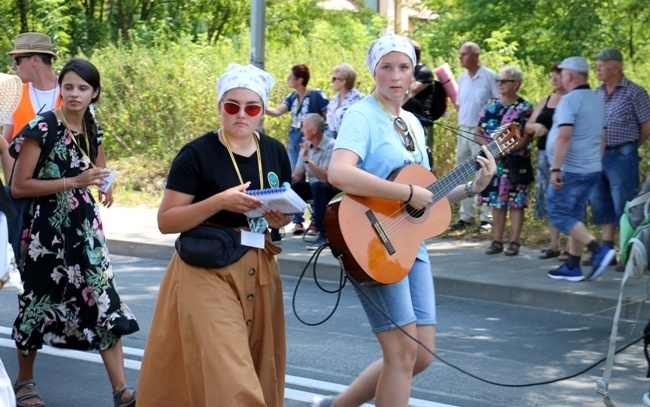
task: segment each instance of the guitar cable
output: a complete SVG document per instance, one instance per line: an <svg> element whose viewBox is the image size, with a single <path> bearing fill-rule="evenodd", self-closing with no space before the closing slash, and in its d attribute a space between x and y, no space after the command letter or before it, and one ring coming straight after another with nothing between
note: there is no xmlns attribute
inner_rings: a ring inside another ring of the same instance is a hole
<svg viewBox="0 0 650 407"><path fill-rule="evenodd" d="M437 121L435 122L425 117L412 112L411 113L421 122L425 122L432 126L437 126L447 130L453 134L457 135L475 143L480 144L474 140L474 132L468 132L459 128L449 126Z"/></svg>
<svg viewBox="0 0 650 407"><path fill-rule="evenodd" d="M337 309L341 299L342 291L348 281L355 286L358 291L385 317L395 325L400 331L434 357L445 365L465 375L484 383L500 387L517 388L532 387L550 384L568 380L584 374L604 362L607 359L604 357L581 370L575 373L553 379L543 381L517 384L518 383L505 383L489 380L468 371L459 366L448 361L441 357L419 340L407 332L392 319L384 309L370 299L360 288L358 283L350 276L345 271L341 259L336 257L340 264L340 276L337 288L329 290L322 286L318 279L316 271L316 267L318 259L322 251L328 247L330 247L330 243L325 243L316 250L307 263L301 273L294 289L292 301L292 308L295 316L302 323L309 326L315 326L323 324L331 318ZM332 310L323 320L316 322L308 322L299 316L296 307L296 298L298 289L312 261L313 261L313 272L314 280L319 289L329 294L337 294L336 302ZM650 339L650 331L617 349L614 354L616 355L623 352L647 337Z"/></svg>
<svg viewBox="0 0 650 407"><path fill-rule="evenodd" d="M346 275L341 264L341 268L338 287L332 290L328 290L319 282L316 269L318 259L323 250L330 246L329 243L325 243L318 248L310 258L301 273L295 286L292 298L292 305L293 313L299 321L305 325L312 326L317 326L322 324L331 318L337 309L341 299L342 291L346 284ZM323 320L316 322L308 322L299 316L296 307L296 298L298 289L312 261L313 261L313 275L315 283L320 290L328 294L337 294L336 302L331 312Z"/></svg>
<svg viewBox="0 0 650 407"><path fill-rule="evenodd" d="M318 259L322 251L331 245L327 243L318 248L308 261L300 275L293 293L292 308L295 316L302 323L309 326L315 326L323 324L331 318L337 309L341 299L342 291L348 281L381 313L403 333L439 361L451 368L461 373L484 383L496 386L512 388L519 388L540 386L565 381L582 375L596 367L605 361L607 357L604 357L581 370L569 375L543 381L527 383L505 383L489 380L472 373L448 361L441 357L419 340L407 332L400 326L377 304L370 299L360 288L358 283L346 273L341 259L336 257L340 265L340 274L338 287L332 290L325 289L318 279L316 269ZM313 261L313 271L314 280L319 289L325 293L337 295L336 302L332 310L323 320L316 322L308 322L299 316L296 307L296 298L298 289L312 261ZM462 133L470 133L438 122L437 125L459 136L478 144L473 138L473 132L470 137ZM618 348L614 353L616 355L623 352L646 337L650 338L649 332ZM422 116L414 114L419 120Z"/></svg>

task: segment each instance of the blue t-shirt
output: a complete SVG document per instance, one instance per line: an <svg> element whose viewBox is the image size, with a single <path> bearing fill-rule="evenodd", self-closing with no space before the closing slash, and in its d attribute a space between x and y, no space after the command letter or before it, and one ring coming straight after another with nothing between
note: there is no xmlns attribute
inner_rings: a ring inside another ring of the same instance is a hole
<svg viewBox="0 0 650 407"><path fill-rule="evenodd" d="M546 151L551 163L553 159L555 144L560 126L573 126L569 150L561 167L563 171L575 173L589 173L602 171L602 159L601 154L602 134L605 124L605 109L603 104L592 90L586 84L572 90L562 97L555 111L553 118L553 124L547 138Z"/></svg>
<svg viewBox="0 0 650 407"><path fill-rule="evenodd" d="M327 107L329 102L324 92L320 90L314 89L306 93L301 104L298 100L298 94L294 91L285 98L284 103L288 108L291 113L291 128L300 129L307 114L314 113L322 114L327 111Z"/></svg>
<svg viewBox="0 0 650 407"><path fill-rule="evenodd" d="M415 151L411 152L405 148L400 134L396 131L393 121L371 94L350 107L345 114L335 143L334 150L345 149L353 152L359 156L358 168L385 179L395 170L408 164L419 164L430 169L426 149L424 131L420 123L412 113L402 110L401 116L407 124L415 143ZM428 255L424 242L419 249L417 258L428 262Z"/></svg>

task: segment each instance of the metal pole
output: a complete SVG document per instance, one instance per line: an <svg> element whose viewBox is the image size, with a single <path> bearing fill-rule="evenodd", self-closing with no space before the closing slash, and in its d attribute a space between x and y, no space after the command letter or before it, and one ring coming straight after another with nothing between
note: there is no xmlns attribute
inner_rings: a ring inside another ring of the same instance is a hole
<svg viewBox="0 0 650 407"><path fill-rule="evenodd" d="M266 25L265 20L265 16L266 0L252 0L251 19L251 46L250 63L255 66L261 69L264 69L265 59L265 29Z"/></svg>

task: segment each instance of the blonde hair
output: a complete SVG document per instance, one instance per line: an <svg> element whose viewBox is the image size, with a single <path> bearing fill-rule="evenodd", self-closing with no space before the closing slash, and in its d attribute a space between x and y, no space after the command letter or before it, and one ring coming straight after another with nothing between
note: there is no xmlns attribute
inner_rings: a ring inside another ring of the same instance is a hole
<svg viewBox="0 0 650 407"><path fill-rule="evenodd" d="M332 69L333 74L338 75L345 81L345 85L344 85L347 90L351 90L355 86L356 82L357 75L355 70L351 64L345 63L341 63Z"/></svg>
<svg viewBox="0 0 650 407"><path fill-rule="evenodd" d="M505 73L506 73L510 74L511 78L512 79L520 83L520 85L523 81L523 71L519 68L516 66L512 65L508 65L500 70L499 72L499 76L500 76Z"/></svg>

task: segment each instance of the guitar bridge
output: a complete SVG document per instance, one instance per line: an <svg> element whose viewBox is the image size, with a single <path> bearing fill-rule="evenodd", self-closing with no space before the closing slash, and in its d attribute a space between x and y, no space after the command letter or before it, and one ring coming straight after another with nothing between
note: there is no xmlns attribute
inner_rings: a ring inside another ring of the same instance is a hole
<svg viewBox="0 0 650 407"><path fill-rule="evenodd" d="M380 240L389 254L392 255L396 252L388 237L380 222L379 222L374 214L371 210L365 211L365 213L377 235Z"/></svg>

